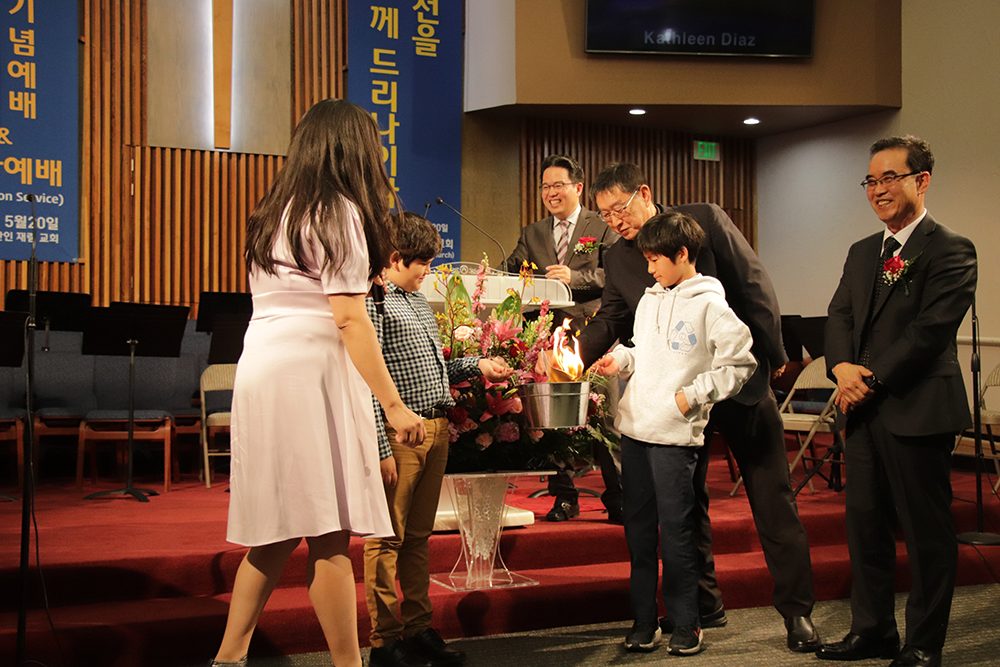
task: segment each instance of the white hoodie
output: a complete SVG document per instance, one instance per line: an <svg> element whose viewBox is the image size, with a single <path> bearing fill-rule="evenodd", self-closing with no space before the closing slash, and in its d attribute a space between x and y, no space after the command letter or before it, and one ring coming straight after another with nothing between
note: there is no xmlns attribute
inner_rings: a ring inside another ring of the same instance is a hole
<svg viewBox="0 0 1000 667"><path fill-rule="evenodd" d="M623 379L631 376L618 409L615 425L625 435L647 443L700 447L704 441L704 431L712 404L734 396L753 373L757 364L751 352L752 338L748 328L728 306L722 284L715 278L698 274L668 290L658 284L646 289L637 307L633 335L634 348L619 345L610 353L620 366ZM687 415L682 415L675 400L675 393L682 390L691 409Z"/></svg>

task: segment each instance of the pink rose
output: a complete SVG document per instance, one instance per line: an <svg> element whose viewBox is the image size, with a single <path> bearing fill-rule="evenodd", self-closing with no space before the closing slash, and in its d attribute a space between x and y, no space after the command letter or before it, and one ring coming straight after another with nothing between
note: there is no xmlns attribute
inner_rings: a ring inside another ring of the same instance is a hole
<svg viewBox="0 0 1000 667"><path fill-rule="evenodd" d="M474 333L474 329L472 327L465 325L457 327L454 331L454 336L456 340L461 341L466 341L471 339Z"/></svg>
<svg viewBox="0 0 1000 667"><path fill-rule="evenodd" d="M480 446L482 449L486 449L491 445L493 441L493 437L487 432L483 432L478 435L475 439L476 444Z"/></svg>
<svg viewBox="0 0 1000 667"><path fill-rule="evenodd" d="M499 442L514 442L518 440L520 436L519 426L513 422L503 422L496 428L496 437Z"/></svg>

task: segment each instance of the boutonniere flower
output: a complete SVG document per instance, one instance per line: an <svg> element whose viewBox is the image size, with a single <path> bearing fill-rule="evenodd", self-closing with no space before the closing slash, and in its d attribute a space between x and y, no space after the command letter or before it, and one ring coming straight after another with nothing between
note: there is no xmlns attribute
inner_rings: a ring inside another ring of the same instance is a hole
<svg viewBox="0 0 1000 667"><path fill-rule="evenodd" d="M892 256L883 263L881 274L881 279L884 285L892 285L898 281L905 278L913 263L916 261L917 257L905 260L898 256ZM905 294L909 295L908 280L903 280Z"/></svg>
<svg viewBox="0 0 1000 667"><path fill-rule="evenodd" d="M589 236L585 237L580 237L574 248L574 252L578 254L590 254L597 250L600 244L598 243L596 237Z"/></svg>

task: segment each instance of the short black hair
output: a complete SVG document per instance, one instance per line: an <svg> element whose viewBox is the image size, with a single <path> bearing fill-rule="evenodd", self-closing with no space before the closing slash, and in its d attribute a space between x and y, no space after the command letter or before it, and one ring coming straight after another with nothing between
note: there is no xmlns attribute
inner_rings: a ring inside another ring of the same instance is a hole
<svg viewBox="0 0 1000 667"><path fill-rule="evenodd" d="M705 233L697 222L687 215L673 210L653 217L642 226L636 239L636 245L643 252L669 257L673 261L682 248L687 248L689 261L695 263L705 240Z"/></svg>
<svg viewBox="0 0 1000 667"><path fill-rule="evenodd" d="M442 248L442 241L439 234L430 221L415 213L407 211L402 216L397 227L395 237L395 249L399 254L405 266L409 266L413 260L430 261L436 257Z"/></svg>
<svg viewBox="0 0 1000 667"><path fill-rule="evenodd" d="M542 161L541 168L542 172L551 167L563 168L567 170L570 180L574 183L583 183L585 175L583 170L575 160L567 156L558 154L548 156Z"/></svg>
<svg viewBox="0 0 1000 667"><path fill-rule="evenodd" d="M591 193L595 195L601 192L606 192L617 187L623 192L631 193L647 182L639 166L633 163L612 163L605 167L595 178L591 186Z"/></svg>
<svg viewBox="0 0 1000 667"><path fill-rule="evenodd" d="M881 151L896 148L904 148L907 152L907 167L914 172L925 172L932 173L934 165L934 156L927 141L913 135L883 137L870 146L870 157Z"/></svg>

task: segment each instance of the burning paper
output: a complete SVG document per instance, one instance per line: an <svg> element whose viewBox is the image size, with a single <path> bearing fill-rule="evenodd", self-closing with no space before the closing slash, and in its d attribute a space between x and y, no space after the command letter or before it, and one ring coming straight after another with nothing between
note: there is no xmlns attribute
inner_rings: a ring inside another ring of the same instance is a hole
<svg viewBox="0 0 1000 667"><path fill-rule="evenodd" d="M579 351L579 341L569 334L571 320L567 317L561 326L553 332L552 364L548 372L548 378L550 382L574 382L582 379L584 371L584 364Z"/></svg>

